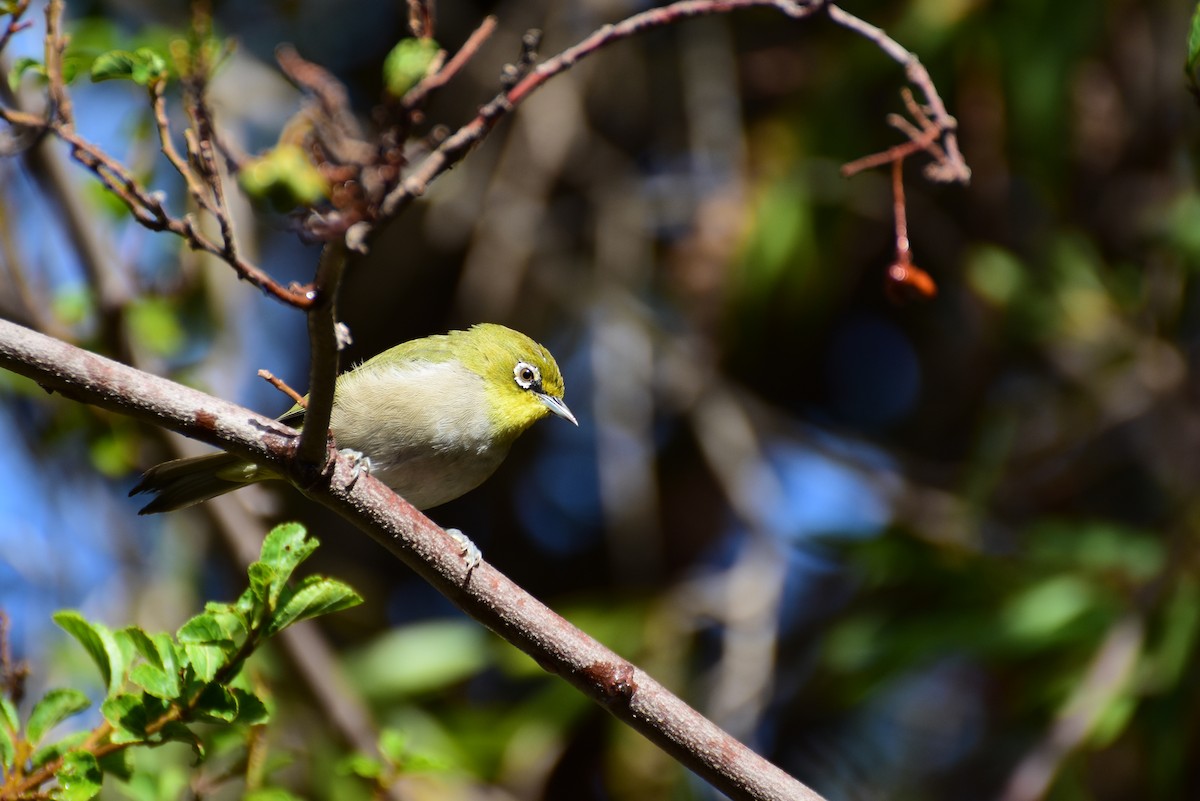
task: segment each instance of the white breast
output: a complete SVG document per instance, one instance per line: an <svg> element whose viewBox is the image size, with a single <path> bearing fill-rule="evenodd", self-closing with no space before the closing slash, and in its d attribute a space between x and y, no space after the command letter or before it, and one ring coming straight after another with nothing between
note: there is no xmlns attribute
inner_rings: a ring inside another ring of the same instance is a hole
<svg viewBox="0 0 1200 801"><path fill-rule="evenodd" d="M340 378L330 425L339 447L358 450L371 458L373 475L387 484L421 510L444 503L476 487L494 471L506 455L507 447L493 444L482 379L455 362L429 363L353 371Z"/></svg>

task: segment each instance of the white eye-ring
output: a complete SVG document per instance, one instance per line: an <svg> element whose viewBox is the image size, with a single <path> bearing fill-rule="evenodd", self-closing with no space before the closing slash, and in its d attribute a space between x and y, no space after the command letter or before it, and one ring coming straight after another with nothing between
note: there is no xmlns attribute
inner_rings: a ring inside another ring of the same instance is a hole
<svg viewBox="0 0 1200 801"><path fill-rule="evenodd" d="M541 380L540 373L538 368L525 362L518 362L514 368L514 377L517 385L523 389L529 389L539 384Z"/></svg>

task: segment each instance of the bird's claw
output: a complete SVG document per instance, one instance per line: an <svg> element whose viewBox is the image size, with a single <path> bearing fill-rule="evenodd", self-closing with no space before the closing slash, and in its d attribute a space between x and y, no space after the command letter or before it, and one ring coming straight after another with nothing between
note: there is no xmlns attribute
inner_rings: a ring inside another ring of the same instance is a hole
<svg viewBox="0 0 1200 801"><path fill-rule="evenodd" d="M372 468L371 458L359 451L349 448L344 448L338 452L351 462L351 473L348 486L352 488L361 475L369 475Z"/></svg>
<svg viewBox="0 0 1200 801"><path fill-rule="evenodd" d="M467 565L468 572L474 569L482 560L482 554L479 548L474 544L472 540L459 529L451 528L445 530L461 547L461 554Z"/></svg>

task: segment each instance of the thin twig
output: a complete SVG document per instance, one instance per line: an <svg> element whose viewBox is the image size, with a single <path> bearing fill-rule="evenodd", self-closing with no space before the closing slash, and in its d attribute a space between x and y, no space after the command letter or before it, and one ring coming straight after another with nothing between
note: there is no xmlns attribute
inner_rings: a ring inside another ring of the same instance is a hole
<svg viewBox="0 0 1200 801"><path fill-rule="evenodd" d="M920 89L925 98L930 120L941 133L946 158L941 161L936 161L925 169L927 177L934 181L969 183L971 172L958 148L956 135L957 121L947 111L929 74L916 55L904 48L881 29L845 11L835 4L827 3L824 8L833 22L853 31L875 43L885 54L904 66L908 80ZM908 150L905 155L917 150Z"/></svg>
<svg viewBox="0 0 1200 801"><path fill-rule="evenodd" d="M22 701L25 693L25 682L30 673L29 665L23 661L14 661L11 651L9 635L10 631L10 621L6 612L0 609L0 692L15 705L19 705Z"/></svg>
<svg viewBox="0 0 1200 801"><path fill-rule="evenodd" d="M200 184L194 171L186 160L178 151L173 142L166 107L165 94L166 78L152 82L148 87L153 116L160 141L160 150L175 170L184 180L190 193L198 207L215 214L216 212L209 200L204 186Z"/></svg>
<svg viewBox="0 0 1200 801"><path fill-rule="evenodd" d="M345 153L338 150L331 154L341 164L364 164L374 152L374 148L364 141L364 134L353 112L347 90L327 69L301 57L296 49L289 45L281 45L275 49L276 60L286 77L303 90L315 97L320 107L323 118L335 126L336 136L329 137L329 147L336 147L338 143L357 145Z"/></svg>
<svg viewBox="0 0 1200 801"><path fill-rule="evenodd" d="M94 173L100 181L124 203L139 224L152 230L168 231L182 238L192 249L206 252L226 260L226 249L205 236L190 217L173 217L165 209L159 194L144 189L122 166L97 147L66 128L56 127L53 133L70 146L71 157ZM239 258L228 262L240 278L253 284L269 295L298 308L307 309L312 300L303 289L284 288L256 266Z"/></svg>
<svg viewBox="0 0 1200 801"><path fill-rule="evenodd" d="M44 53L49 96L53 118L63 126L69 129L73 128L73 108L69 95L66 91L63 73L62 61L67 42L66 38L61 31L63 8L62 0L50 0L45 8L46 30Z"/></svg>
<svg viewBox="0 0 1200 801"><path fill-rule="evenodd" d="M820 3L793 2L789 0L682 0L670 5L636 14L620 22L602 27L580 42L539 65L509 90L502 92L481 108L476 117L448 137L396 186L385 198L379 211L379 221L386 220L397 214L425 192L431 182L458 162L491 131L500 119L552 77L572 67L579 61L606 46L649 29L676 23L684 19L756 7L774 8L794 19L806 17L820 8Z"/></svg>
<svg viewBox="0 0 1200 801"><path fill-rule="evenodd" d="M893 164L892 174L893 194L893 209L895 229L896 253L896 260L906 264L911 262L911 248L908 233L906 207L903 180L903 159L897 159Z"/></svg>
<svg viewBox="0 0 1200 801"><path fill-rule="evenodd" d="M187 72L182 79L187 113L193 123L196 139L192 149L194 169L207 188L211 204L208 208L218 224L223 247L222 257L228 264L239 261L232 214L225 196L224 177L216 162L214 141L216 134L212 111L207 99L208 79L213 66L209 62L205 44L212 34L212 12L209 0L195 0L192 4L192 31Z"/></svg>
<svg viewBox="0 0 1200 801"><path fill-rule="evenodd" d="M906 201L903 180L904 157L899 157L892 162L892 182L896 256L892 264L888 267L885 278L885 292L894 303L901 304L914 300L929 300L937 296L937 284L927 272L913 263L911 244L908 234Z"/></svg>
<svg viewBox="0 0 1200 801"><path fill-rule="evenodd" d="M409 16L409 27L414 37L419 38L434 38L434 34L436 18L434 0L408 0Z"/></svg>
<svg viewBox="0 0 1200 801"><path fill-rule="evenodd" d="M22 21L22 17L28 10L32 0L19 0L8 13L9 21L0 32L0 53L4 50L13 36L17 33L28 28L32 25L32 21Z"/></svg>
<svg viewBox="0 0 1200 801"><path fill-rule="evenodd" d="M213 213L221 226L222 244L217 244L203 234L190 216L174 217L165 209L161 193L148 190L137 181L124 166L76 133L70 99L65 87L62 70L62 56L67 40L61 29L62 0L50 0L46 9L45 57L50 109L49 119L0 106L0 118L11 125L38 130L47 130L67 144L72 158L92 172L102 184L125 204L136 222L151 230L166 231L182 238L191 249L211 253L230 265L240 279L248 281L270 296L301 309L308 309L311 299L303 288L284 288L260 269L237 255L230 221L224 209L224 197L218 185L214 190L215 203L208 201L203 190L195 185L190 166L174 148L167 129L160 87L152 90L152 102L165 153L172 164L184 177L202 209ZM205 153L201 147L200 159L212 163L211 148ZM198 118L203 122L208 117L201 102Z"/></svg>
<svg viewBox="0 0 1200 801"><path fill-rule="evenodd" d="M410 109L420 106L431 93L445 85L464 67L496 29L498 19L494 16L487 16L480 24L458 51L439 70L424 78L404 95L401 102L403 107Z"/></svg>
<svg viewBox="0 0 1200 801"><path fill-rule="evenodd" d="M307 408L307 400L302 396L282 379L277 377L270 371L266 369L259 369L256 374L265 380L278 390L290 398L294 403L302 408Z"/></svg>
<svg viewBox="0 0 1200 801"><path fill-rule="evenodd" d="M864 170L903 160L909 156L925 150L937 163L945 163L949 158L938 142L945 132L938 125L928 118L916 103L910 90L903 88L901 94L911 115L918 120L919 126L914 126L908 119L898 114L888 114L886 121L906 135L910 141L892 147L881 152L862 157L844 165L841 170L843 176L850 177Z"/></svg>

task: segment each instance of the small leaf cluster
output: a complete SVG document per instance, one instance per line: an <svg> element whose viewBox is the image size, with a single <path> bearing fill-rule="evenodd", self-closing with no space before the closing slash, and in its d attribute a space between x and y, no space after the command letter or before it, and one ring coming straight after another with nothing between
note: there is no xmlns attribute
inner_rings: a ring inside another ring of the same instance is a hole
<svg viewBox="0 0 1200 801"><path fill-rule="evenodd" d="M228 58L234 50L233 41L212 37L182 37L166 31L152 31L140 37L146 44L129 49L112 47L121 35L111 27L84 20L79 25L62 59L62 76L65 83L71 83L81 75L87 75L93 81L125 80L147 87L199 71L210 77ZM11 87L16 88L27 72L46 79L46 66L40 59L24 56L15 59L9 70L8 79Z"/></svg>
<svg viewBox="0 0 1200 801"><path fill-rule="evenodd" d="M378 744L380 757L376 758L360 753L352 754L341 761L340 769L343 774L355 776L369 783L380 798L400 778L416 773L448 773L453 765L449 760L433 752L424 751L414 747L410 737L399 729L387 728L380 733Z"/></svg>
<svg viewBox="0 0 1200 801"><path fill-rule="evenodd" d="M89 709L92 702L83 692L72 688L52 689L34 704L23 726L12 700L0 696L0 799L47 798L82 801L98 795L106 773L128 780L132 769L128 759L130 746L155 746L174 741L189 744L199 759L206 755L205 740L197 733L196 724L245 727L263 725L269 718L268 706L245 679L241 668L264 641L296 622L356 605L362 601L355 591L339 581L314 575L292 582L294 570L319 546L299 524L284 524L271 531L264 542L259 560L249 566L249 586L234 603L210 603L174 633L148 633L135 625L115 631L74 611L58 612L53 619L84 648L98 668L107 693L99 708L105 722L91 731L79 731L55 740L47 736L58 724Z"/></svg>
<svg viewBox="0 0 1200 801"><path fill-rule="evenodd" d="M326 199L330 192L330 183L312 162L304 149L298 143L281 141L276 147L244 164L238 174L239 185L246 194L253 199L266 201L269 206L278 211L286 211L299 206L306 207L315 205Z"/></svg>
<svg viewBox="0 0 1200 801"><path fill-rule="evenodd" d="M386 57L383 66L383 77L388 92L395 97L401 97L423 79L440 50L440 46L436 41L426 38L405 38L396 44Z"/></svg>

